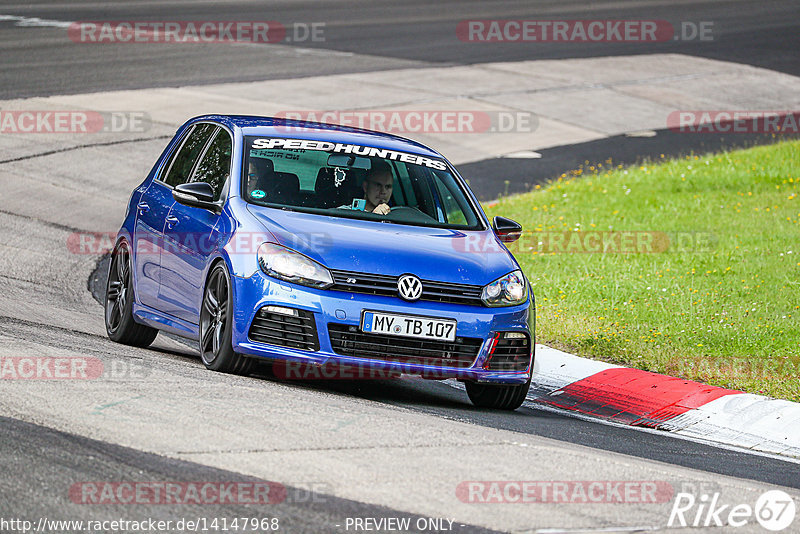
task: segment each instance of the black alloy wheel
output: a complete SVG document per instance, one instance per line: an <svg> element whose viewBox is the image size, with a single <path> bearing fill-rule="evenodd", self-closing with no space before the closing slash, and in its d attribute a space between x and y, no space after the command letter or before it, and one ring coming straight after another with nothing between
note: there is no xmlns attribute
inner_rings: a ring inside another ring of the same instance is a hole
<svg viewBox="0 0 800 534"><path fill-rule="evenodd" d="M252 369L253 360L233 351L231 340L233 305L228 273L224 263L218 263L212 270L205 288L200 317L200 350L203 363L209 369L226 373L241 374L246 374Z"/></svg>
<svg viewBox="0 0 800 534"><path fill-rule="evenodd" d="M126 241L121 241L112 253L107 280L105 304L105 321L108 337L115 342L140 347L145 347L150 345L157 335L158 330L136 322L133 317L133 311L134 293L132 281L132 267L130 250Z"/></svg>

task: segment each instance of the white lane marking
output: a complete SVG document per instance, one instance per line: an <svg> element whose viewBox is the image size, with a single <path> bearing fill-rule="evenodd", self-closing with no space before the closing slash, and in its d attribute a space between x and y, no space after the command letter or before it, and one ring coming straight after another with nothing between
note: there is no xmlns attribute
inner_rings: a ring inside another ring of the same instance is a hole
<svg viewBox="0 0 800 534"><path fill-rule="evenodd" d="M652 130L643 130L639 131L629 132L625 134L626 137L649 138L657 136L657 132Z"/></svg>
<svg viewBox="0 0 800 534"><path fill-rule="evenodd" d="M800 458L775 454L770 452L743 448L739 446L713 441L700 437L674 432L667 433L663 430L658 430L646 427L627 425L616 421L603 419L578 412L540 403L530 397L523 403L524 407L556 414L567 417L576 418L588 422L658 435L662 437L673 438L714 447L725 450L773 459L800 465ZM464 391L464 385L458 381L449 379L442 382L453 388Z"/></svg>
<svg viewBox="0 0 800 534"><path fill-rule="evenodd" d="M729 444L709 440L676 432L667 432L646 427L633 426L580 413L539 403L535 401L528 400L523 403L524 407L555 413L563 416L575 418L585 421L613 427L629 429L657 435L668 438L673 438L710 446L721 449L741 453L773 459L800 465L800 458L775 454L768 452L744 448ZM451 383L447 379L445 383Z"/></svg>
<svg viewBox="0 0 800 534"><path fill-rule="evenodd" d="M780 399L775 399L747 393L724 396L666 422L665 427L674 433L738 445L766 452L800 457L800 404Z"/></svg>
<svg viewBox="0 0 800 534"><path fill-rule="evenodd" d="M15 21L15 26L26 27L48 27L69 28L72 22L44 19L33 17L26 17L10 15L0 15L0 21Z"/></svg>
<svg viewBox="0 0 800 534"><path fill-rule="evenodd" d="M521 151L509 153L502 156L503 158L516 159L538 159L542 158L542 154L531 150L527 150L525 151Z"/></svg>

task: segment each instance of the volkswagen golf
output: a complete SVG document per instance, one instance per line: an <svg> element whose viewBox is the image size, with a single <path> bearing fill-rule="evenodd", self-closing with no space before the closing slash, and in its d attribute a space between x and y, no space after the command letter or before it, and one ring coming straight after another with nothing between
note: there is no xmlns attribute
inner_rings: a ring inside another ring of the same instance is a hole
<svg viewBox="0 0 800 534"><path fill-rule="evenodd" d="M422 144L401 137L361 129L265 117L210 115L193 118L180 127L142 183L134 189L111 257L105 303L107 336L119 343L147 347L161 330L197 341L203 364L213 371L248 374L256 362L310 366L336 365L345 368L463 381L470 400L477 406L514 410L522 404L529 389L533 367L535 307L528 280L505 245L521 236L521 225L500 216L489 221L464 180L443 156Z"/></svg>

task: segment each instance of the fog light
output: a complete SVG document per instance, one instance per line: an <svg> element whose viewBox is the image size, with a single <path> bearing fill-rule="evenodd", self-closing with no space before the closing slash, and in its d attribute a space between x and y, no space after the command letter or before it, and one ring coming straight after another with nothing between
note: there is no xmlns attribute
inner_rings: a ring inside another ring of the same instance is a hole
<svg viewBox="0 0 800 534"><path fill-rule="evenodd" d="M298 316L297 310L290 308L283 307L279 306L265 306L265 310L270 313L274 313L287 316Z"/></svg>
<svg viewBox="0 0 800 534"><path fill-rule="evenodd" d="M505 339L524 339L526 338L526 334L519 332L507 332L503 335Z"/></svg>

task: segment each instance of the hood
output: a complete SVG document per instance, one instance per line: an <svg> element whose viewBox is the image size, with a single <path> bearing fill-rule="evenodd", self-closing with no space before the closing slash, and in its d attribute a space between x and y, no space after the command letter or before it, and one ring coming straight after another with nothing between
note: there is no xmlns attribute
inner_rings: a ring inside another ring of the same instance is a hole
<svg viewBox="0 0 800 534"><path fill-rule="evenodd" d="M247 209L276 239L282 245L301 253L331 269L395 276L410 273L427 280L478 285L484 285L518 268L512 256L491 231L465 231L437 228L429 228L360 220L280 210L248 205Z"/></svg>

